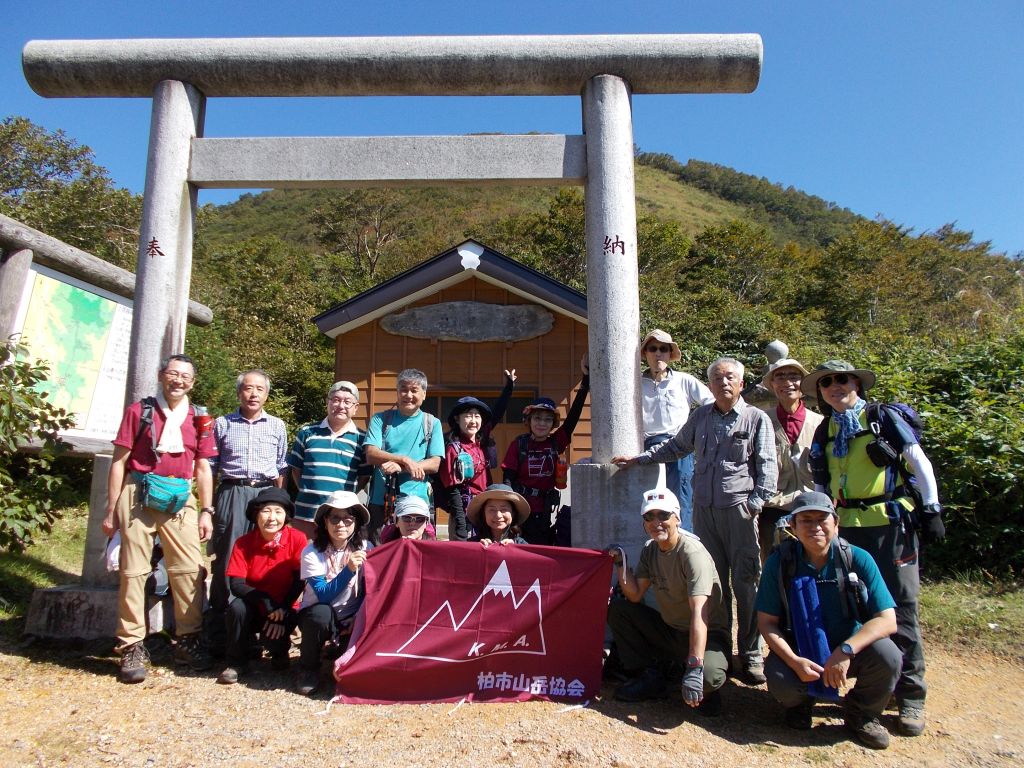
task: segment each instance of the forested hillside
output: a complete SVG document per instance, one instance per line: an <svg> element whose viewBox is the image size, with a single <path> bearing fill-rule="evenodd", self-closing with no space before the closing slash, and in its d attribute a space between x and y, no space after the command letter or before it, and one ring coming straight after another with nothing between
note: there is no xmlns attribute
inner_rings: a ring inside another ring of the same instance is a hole
<svg viewBox="0 0 1024 768"><path fill-rule="evenodd" d="M925 449L940 468L943 499L951 509L951 536L941 549L944 567L1024 568L1019 536L1024 526L1024 334L1024 280L1021 262L950 226L919 234L895 222L868 220L817 197L714 164L647 152L636 157L641 328L663 327L681 343L684 368L699 373L718 354L736 355L755 373L765 364L761 351L774 337L787 341L794 356L810 364L838 356L879 372L878 397L909 400L926 416ZM333 348L308 320L317 313L470 237L585 292L583 191L573 188L449 188L277 191L245 196L232 205L201 208L195 246L192 297L214 308L215 323L207 329L189 328L188 348L202 371L195 395L218 413L234 407L233 378L242 367L264 366L275 380L269 408L293 426L322 416L323 394L333 374ZM115 185L87 148L17 117L0 123L0 211L132 270L141 201Z"/></svg>

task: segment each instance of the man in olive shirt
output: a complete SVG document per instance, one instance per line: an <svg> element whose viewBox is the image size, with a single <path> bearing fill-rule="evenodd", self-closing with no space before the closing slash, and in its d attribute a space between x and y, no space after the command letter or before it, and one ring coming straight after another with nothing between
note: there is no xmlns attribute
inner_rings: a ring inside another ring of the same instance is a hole
<svg viewBox="0 0 1024 768"><path fill-rule="evenodd" d="M720 582L711 556L696 537L680 528L679 503L674 494L664 487L645 492L641 510L644 527L651 540L645 544L635 574L629 568L621 548L610 552L615 559L618 584L627 600L615 599L609 604L608 621L623 667L637 675L618 689L615 698L627 701L639 701L667 696L667 675L675 665L685 669L682 681L682 697L686 704L709 716L717 716L721 710L720 688L725 682L729 661L729 638ZM653 587L658 611L646 605L641 600L649 587Z"/></svg>

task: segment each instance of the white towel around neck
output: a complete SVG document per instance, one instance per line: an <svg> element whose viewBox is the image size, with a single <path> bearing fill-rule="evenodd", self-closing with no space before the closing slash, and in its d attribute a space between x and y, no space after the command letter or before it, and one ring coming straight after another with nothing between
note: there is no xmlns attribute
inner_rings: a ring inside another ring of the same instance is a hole
<svg viewBox="0 0 1024 768"><path fill-rule="evenodd" d="M175 454L184 452L184 448L181 428L189 412L190 400L184 395L180 401L172 410L162 392L158 392L156 398L166 421L155 451L162 454L166 453Z"/></svg>

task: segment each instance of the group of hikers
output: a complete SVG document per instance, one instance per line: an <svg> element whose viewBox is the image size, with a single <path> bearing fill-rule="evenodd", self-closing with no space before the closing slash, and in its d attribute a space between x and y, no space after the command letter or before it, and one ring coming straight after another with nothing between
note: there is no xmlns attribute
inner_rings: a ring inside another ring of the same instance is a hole
<svg viewBox="0 0 1024 768"><path fill-rule="evenodd" d="M707 384L669 367L682 356L671 335L655 329L640 342L644 453L612 459L621 469L657 462L666 464L665 483L643 494L639 513L648 539L634 568L622 547L610 546L617 584L607 612L622 701L663 698L679 684L683 702L712 717L722 712L720 689L732 667L734 595L738 678L747 685L767 685L792 728L811 728L813 700L842 698L847 728L861 744L875 749L889 745L879 716L895 693L898 732L913 737L924 730L924 660L917 614L919 536L927 542L944 536L933 471L919 444L910 408L866 402L875 374L834 359L811 370L786 356L771 363L761 382L778 403L765 411L744 401L744 366L734 358L721 357L707 368ZM118 646L121 681L136 684L147 677L146 588L157 538L162 549L174 611L174 661L202 671L225 659L217 682L235 683L265 651L275 669L288 669L291 639L300 630L297 692L308 695L320 688L322 660L343 653L365 591L360 569L370 548L399 538L434 539L434 508L448 510L448 539L493 545L556 543L555 525L567 449L590 387L587 360L581 361L582 381L563 422L555 401L539 397L522 410L526 431L511 442L500 461L491 432L502 420L516 383L515 369L505 371L505 386L493 407L474 397L461 397L447 415L447 435L438 418L422 410L429 382L421 371L409 368L398 373L396 406L371 416L365 433L355 425L361 394L351 381L336 381L327 391L325 419L301 428L290 445L284 423L263 410L272 384L265 370L248 370L237 376L238 410L213 420L189 401L197 371L186 355L173 355L161 364L159 392L127 407L114 444L103 530L120 536ZM204 541L213 557L207 604Z"/></svg>

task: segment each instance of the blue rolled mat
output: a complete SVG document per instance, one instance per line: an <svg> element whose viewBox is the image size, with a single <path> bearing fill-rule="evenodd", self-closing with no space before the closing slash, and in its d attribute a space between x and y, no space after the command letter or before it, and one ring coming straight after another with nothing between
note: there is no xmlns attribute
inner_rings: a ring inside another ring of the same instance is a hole
<svg viewBox="0 0 1024 768"><path fill-rule="evenodd" d="M789 589L789 601L792 624L792 630L796 640L797 650L800 655L822 666L831 654L822 619L816 580L809 576L800 576L793 579ZM835 688L827 686L820 679L807 684L807 693L815 698L835 701L839 699L839 691Z"/></svg>

